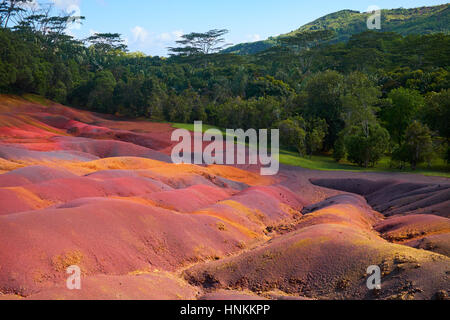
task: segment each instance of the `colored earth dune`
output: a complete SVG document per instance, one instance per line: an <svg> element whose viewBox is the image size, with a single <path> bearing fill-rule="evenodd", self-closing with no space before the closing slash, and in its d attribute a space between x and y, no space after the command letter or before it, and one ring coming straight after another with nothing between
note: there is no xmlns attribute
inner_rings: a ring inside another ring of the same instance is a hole
<svg viewBox="0 0 450 320"><path fill-rule="evenodd" d="M283 166L277 176L261 177L257 167L176 165L170 162L172 127L168 124L125 120L78 110L47 101L39 103L15 96L0 95L0 299L246 299L440 299L448 297L450 286L450 185L449 179L406 174L347 172L322 172ZM372 265L380 266L382 273L382 290L371 291L366 287L367 268ZM82 272L82 290L68 290L66 268L78 265Z"/></svg>

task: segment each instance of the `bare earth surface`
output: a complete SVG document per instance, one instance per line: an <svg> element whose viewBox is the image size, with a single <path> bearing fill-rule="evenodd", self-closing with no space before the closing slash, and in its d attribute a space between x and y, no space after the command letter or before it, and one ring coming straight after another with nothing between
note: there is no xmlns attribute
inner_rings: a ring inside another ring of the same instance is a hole
<svg viewBox="0 0 450 320"><path fill-rule="evenodd" d="M174 143L169 140L173 130L170 125L139 121L126 121L73 109L47 101L41 104L4 94L0 99L0 299L200 299L204 300L297 299L439 299L448 297L450 286L450 179L406 174L334 172L322 172L283 166L276 177L261 177L257 167L173 165L169 156ZM372 265L381 266L383 274L382 290L376 292L366 289L367 268ZM66 268L77 264L82 270L82 290L69 291L66 287Z"/></svg>

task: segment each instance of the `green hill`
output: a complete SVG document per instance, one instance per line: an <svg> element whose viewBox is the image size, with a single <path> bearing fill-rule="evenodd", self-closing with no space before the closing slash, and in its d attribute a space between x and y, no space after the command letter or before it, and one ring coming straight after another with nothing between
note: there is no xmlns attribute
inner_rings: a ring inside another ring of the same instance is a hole
<svg viewBox="0 0 450 320"><path fill-rule="evenodd" d="M324 16L293 31L276 37L271 37L267 40L250 43L244 43L233 46L222 51L226 53L247 54L252 54L266 50L276 45L281 37L289 37L305 31L326 30L334 30L336 33L336 38L332 41L336 42L347 41L352 35L367 31L367 19L372 14L349 10L343 10ZM414 34L449 33L450 29L450 3L438 6L403 9L382 10L382 32L395 32L404 35Z"/></svg>

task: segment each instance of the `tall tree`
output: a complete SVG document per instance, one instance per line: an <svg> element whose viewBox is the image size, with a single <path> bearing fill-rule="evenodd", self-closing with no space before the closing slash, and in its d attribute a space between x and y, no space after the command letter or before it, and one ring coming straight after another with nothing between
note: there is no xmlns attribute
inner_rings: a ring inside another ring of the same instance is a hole
<svg viewBox="0 0 450 320"><path fill-rule="evenodd" d="M302 128L306 126L304 119L300 117L295 117L297 118L292 118L281 121L276 124L276 127L280 130L280 134L281 144L286 147L291 148L295 148L301 155L305 155L307 151L305 142L306 134L305 130Z"/></svg>
<svg viewBox="0 0 450 320"><path fill-rule="evenodd" d="M405 132L409 125L416 118L418 111L424 106L424 99L418 91L404 88L399 88L391 91L388 97L392 103L388 107L383 110L383 116L386 126L395 142L399 144L403 142Z"/></svg>
<svg viewBox="0 0 450 320"><path fill-rule="evenodd" d="M113 100L113 96L114 90L116 86L116 81L113 75L110 71L101 71L97 73L92 85L93 87L89 95L88 101L88 105L90 108L99 110L101 112L108 113L112 113L116 112L116 108L114 108Z"/></svg>
<svg viewBox="0 0 450 320"><path fill-rule="evenodd" d="M306 129L307 132L305 142L306 140L306 146L307 152L310 157L316 152L323 148L323 143L326 136L328 132L328 125L324 119L314 119L307 122Z"/></svg>
<svg viewBox="0 0 450 320"><path fill-rule="evenodd" d="M14 19L20 15L18 14L24 11L25 11L24 6L25 5L32 2L32 0L1 0L0 3L0 27L7 28L9 23L12 21L15 23L19 23L20 21Z"/></svg>
<svg viewBox="0 0 450 320"><path fill-rule="evenodd" d="M389 133L377 123L373 123L368 126L368 133L363 131L363 128L359 126L350 127L346 133L344 139L345 143L345 147L348 154L348 160L361 166L367 168L369 165L374 166L380 160L387 148L389 141Z"/></svg>
<svg viewBox="0 0 450 320"><path fill-rule="evenodd" d="M450 142L450 128L449 124L450 118L450 89L445 89L447 90L443 90L439 93L431 92L427 97L425 106L421 112L424 120L427 125L433 130L437 131L443 138L447 139L447 142Z"/></svg>
<svg viewBox="0 0 450 320"><path fill-rule="evenodd" d="M343 113L342 115L347 127L356 126L360 126L367 138L369 135L369 126L377 121L376 117L377 105L381 96L381 92L379 88L375 86L373 82L369 80L368 76L360 72L354 72L347 77L346 82L345 94L341 99L343 106Z"/></svg>
<svg viewBox="0 0 450 320"><path fill-rule="evenodd" d="M328 70L329 71L322 72L312 75L309 79L305 89L307 93L307 104L305 109L306 118L318 118L325 119L329 127L329 131L325 141L325 147L331 149L335 142L339 133L345 125L341 119L342 107L341 97L344 92L344 76L337 72Z"/></svg>
<svg viewBox="0 0 450 320"><path fill-rule="evenodd" d="M86 41L91 44L94 49L104 54L107 54L112 52L121 51L126 51L127 47L125 43L120 34L116 33L95 33L95 34L87 38Z"/></svg>
<svg viewBox="0 0 450 320"><path fill-rule="evenodd" d="M224 29L214 29L204 33L198 33L194 32L189 34L183 35L181 40L175 42L181 46L179 47L169 47L169 51L174 55L186 56L203 54L205 55L215 53L220 51L227 46L222 44L226 41L223 36L229 32L228 30Z"/></svg>
<svg viewBox="0 0 450 320"><path fill-rule="evenodd" d="M288 36L280 38L279 41L282 46L288 47L297 52L303 50L310 49L330 40L335 36L335 32L330 30L316 30L312 31L305 31L297 34L293 36Z"/></svg>
<svg viewBox="0 0 450 320"><path fill-rule="evenodd" d="M413 170L416 170L418 164L425 161L431 161L433 153L433 147L432 134L429 128L417 121L413 121L408 127L405 132L404 144L400 147L394 151L393 158L397 160L410 163Z"/></svg>
<svg viewBox="0 0 450 320"><path fill-rule="evenodd" d="M103 70L112 64L114 59L117 55L122 53L127 50L127 46L119 33L96 33L84 40L91 45L89 49L91 61L91 65L94 70Z"/></svg>

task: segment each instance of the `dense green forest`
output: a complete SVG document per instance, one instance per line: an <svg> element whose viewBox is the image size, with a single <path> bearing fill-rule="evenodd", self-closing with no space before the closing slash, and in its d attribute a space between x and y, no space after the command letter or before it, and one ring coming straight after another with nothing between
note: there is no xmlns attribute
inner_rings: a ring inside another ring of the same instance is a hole
<svg viewBox="0 0 450 320"><path fill-rule="evenodd" d="M230 47L224 50L225 53L248 54L254 54L268 49L277 45L283 38L297 35L297 34L309 31L328 30L335 30L336 36L330 42L339 42L349 40L353 35L361 33L367 30L367 19L373 13L362 12L351 10L341 10L341 11L329 14L286 34L260 41L249 43L238 44ZM417 34L450 33L450 4L438 5L440 6L424 7L407 9L403 8L386 10L381 10L382 32L394 32L403 35Z"/></svg>
<svg viewBox="0 0 450 320"><path fill-rule="evenodd" d="M119 34L96 34L82 41L74 39L64 32L68 24L82 21L84 17L56 16L42 13L29 15L19 6L10 6L21 1L2 1L0 7L0 93L34 93L68 105L93 111L128 117L143 117L156 121L188 123L198 120L223 128L279 128L283 145L305 156L321 152L332 153L337 162L344 159L363 167L373 166L385 155L392 156L392 166L403 168L408 164L414 169L419 163L428 163L437 158L449 159L450 79L450 36L444 33L403 35L389 32L363 32L352 36L348 41L332 43L328 42L337 36L335 32L307 31L296 33L269 49L252 55L239 55L222 52L223 36L228 31L220 30L185 35L176 48L171 48L172 56L167 58L128 52Z"/></svg>

